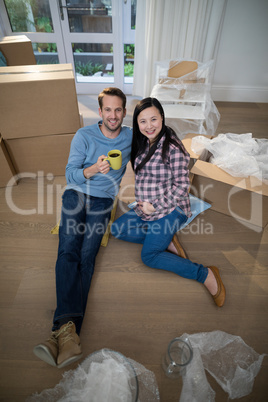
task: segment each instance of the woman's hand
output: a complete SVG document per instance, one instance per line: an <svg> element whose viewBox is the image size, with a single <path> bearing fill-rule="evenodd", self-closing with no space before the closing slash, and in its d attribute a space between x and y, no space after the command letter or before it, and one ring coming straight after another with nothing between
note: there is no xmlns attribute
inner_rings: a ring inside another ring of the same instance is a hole
<svg viewBox="0 0 268 402"><path fill-rule="evenodd" d="M144 201L146 202L138 202L138 205L140 209L141 209L143 213L147 215L151 215L154 211L155 213L155 209L151 203Z"/></svg>

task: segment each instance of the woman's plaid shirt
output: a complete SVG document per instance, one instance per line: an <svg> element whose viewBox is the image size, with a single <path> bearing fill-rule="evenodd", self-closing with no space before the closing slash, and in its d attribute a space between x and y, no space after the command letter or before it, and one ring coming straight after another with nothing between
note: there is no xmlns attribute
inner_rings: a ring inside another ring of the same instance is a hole
<svg viewBox="0 0 268 402"><path fill-rule="evenodd" d="M165 163L162 161L162 148L165 137L164 135L159 142L156 150L149 161L144 165L142 169L138 171L135 177L135 197L137 201L146 201L151 203L154 207L156 211L150 215L145 214L136 206L135 211L143 220L150 221L159 219L171 213L176 207L180 207L188 217L191 215L189 196L189 173L188 166L190 157L186 150L184 154L180 148L170 143ZM145 152L138 156L135 161L135 168L145 157L149 150L149 140Z"/></svg>

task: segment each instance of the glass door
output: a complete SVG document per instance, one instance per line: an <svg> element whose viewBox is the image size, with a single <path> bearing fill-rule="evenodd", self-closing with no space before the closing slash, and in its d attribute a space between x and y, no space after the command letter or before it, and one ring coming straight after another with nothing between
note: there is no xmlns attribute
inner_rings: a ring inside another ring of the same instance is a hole
<svg viewBox="0 0 268 402"><path fill-rule="evenodd" d="M38 64L72 63L75 72L77 93L85 93L96 94L106 86L118 86L128 94L132 94L134 63L135 35L136 0L11 0L0 0L0 12L5 35L26 34L31 39L36 59Z"/></svg>
<svg viewBox="0 0 268 402"><path fill-rule="evenodd" d="M98 93L103 87L112 86L121 83L120 70L124 67L120 66L120 61L123 57L119 44L120 31L122 24L119 17L121 14L122 1L117 1L107 0L87 2L84 0L60 0L61 19L62 33L68 62L72 62L76 73L77 88L79 93L87 93L87 88L91 87L91 93ZM122 88L122 84L118 85Z"/></svg>
<svg viewBox="0 0 268 402"><path fill-rule="evenodd" d="M31 40L37 64L50 64L67 63L62 34L57 1L51 0L0 0L0 21L2 24L2 31L5 36L25 35Z"/></svg>

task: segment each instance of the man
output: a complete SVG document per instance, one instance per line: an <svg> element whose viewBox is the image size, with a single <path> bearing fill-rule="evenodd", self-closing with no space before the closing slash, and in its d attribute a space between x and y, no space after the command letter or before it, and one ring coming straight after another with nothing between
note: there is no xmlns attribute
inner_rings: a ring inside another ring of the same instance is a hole
<svg viewBox="0 0 268 402"><path fill-rule="evenodd" d="M95 261L101 242L109 221L114 199L118 192L120 183L130 157L132 137L132 129L121 125L126 114L126 97L119 88L107 88L98 95L99 113L102 120L97 124L79 129L75 135L72 141L66 172L67 186L62 198L62 213L59 231L59 241L58 256L56 264L56 283L57 305L53 321L52 333L49 339L34 348L34 354L44 361L54 366L61 368L79 359L82 355L81 346L79 336L86 307L88 294L94 269ZM122 153L122 167L118 170L113 170L105 159L109 151L118 148Z"/></svg>

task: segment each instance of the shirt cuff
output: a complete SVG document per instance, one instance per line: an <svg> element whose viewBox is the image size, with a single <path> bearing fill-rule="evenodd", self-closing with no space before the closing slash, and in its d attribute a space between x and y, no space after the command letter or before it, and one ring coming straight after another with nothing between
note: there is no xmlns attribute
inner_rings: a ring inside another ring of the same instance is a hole
<svg viewBox="0 0 268 402"><path fill-rule="evenodd" d="M82 169L77 170L76 179L77 184L81 184L86 182L86 180L88 180L84 175L84 168Z"/></svg>

